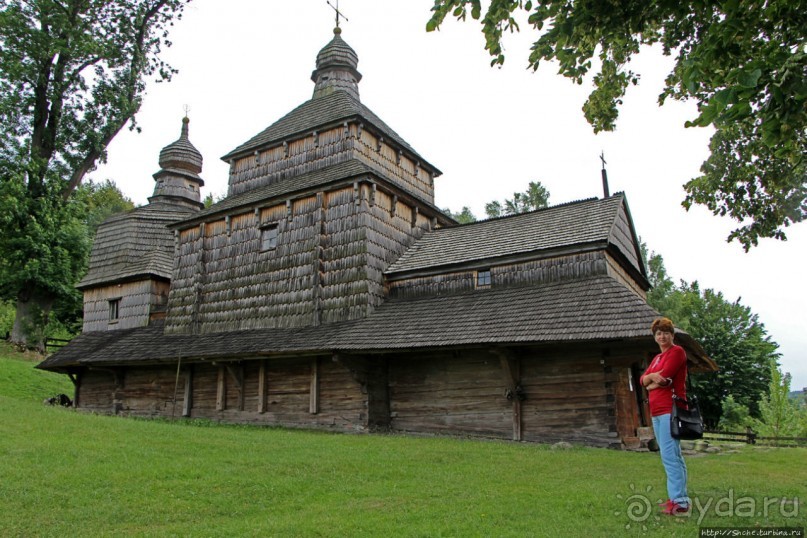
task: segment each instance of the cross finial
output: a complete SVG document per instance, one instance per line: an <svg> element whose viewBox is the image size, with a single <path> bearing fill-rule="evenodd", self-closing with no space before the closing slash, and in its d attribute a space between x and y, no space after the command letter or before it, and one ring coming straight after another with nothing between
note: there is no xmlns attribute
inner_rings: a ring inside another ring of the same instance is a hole
<svg viewBox="0 0 807 538"><path fill-rule="evenodd" d="M190 106L186 104L183 107L185 113L185 117L189 117L188 116L190 110Z"/></svg>
<svg viewBox="0 0 807 538"><path fill-rule="evenodd" d="M340 16L346 21L348 21L347 17L346 17L340 12L339 7L339 2L340 1L336 0L336 4L335 6L328 0L326 0L326 2L335 12L336 27L338 28L339 26L339 22Z"/></svg>
<svg viewBox="0 0 807 538"><path fill-rule="evenodd" d="M600 157L600 159L602 163L602 167L603 171L605 169L605 165L607 164L604 157L604 151L602 151Z"/></svg>

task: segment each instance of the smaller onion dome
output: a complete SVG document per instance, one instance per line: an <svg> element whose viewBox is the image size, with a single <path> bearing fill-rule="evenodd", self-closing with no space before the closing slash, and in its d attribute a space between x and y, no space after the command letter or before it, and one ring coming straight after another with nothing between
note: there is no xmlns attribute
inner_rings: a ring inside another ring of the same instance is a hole
<svg viewBox="0 0 807 538"><path fill-rule="evenodd" d="M149 203L162 202L192 207L197 209L203 207L201 200L200 189L204 184L203 179L198 175L202 170L203 159L201 154L189 140L188 135L189 118L185 116L182 121L182 128L180 138L162 149L159 156L159 164L161 169L153 175L156 183L153 194L149 199Z"/></svg>
<svg viewBox="0 0 807 538"><path fill-rule="evenodd" d="M159 165L163 168L178 168L187 170L197 174L201 172L202 168L203 160L201 153L197 150L189 140L188 135L188 129L189 119L187 116L182 119L182 125L181 134L179 139L163 148L159 157Z"/></svg>

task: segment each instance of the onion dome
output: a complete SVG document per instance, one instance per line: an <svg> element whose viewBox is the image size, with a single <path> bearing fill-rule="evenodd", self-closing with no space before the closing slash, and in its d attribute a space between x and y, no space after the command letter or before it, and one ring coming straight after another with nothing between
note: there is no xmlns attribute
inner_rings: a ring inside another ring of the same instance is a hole
<svg viewBox="0 0 807 538"><path fill-rule="evenodd" d="M202 169L203 159L201 154L193 145L189 140L188 135L189 118L187 116L182 119L182 126L180 138L162 149L159 158L159 165L163 168L175 168L187 170L194 174L200 173Z"/></svg>
<svg viewBox="0 0 807 538"><path fill-rule="evenodd" d="M357 71L358 57L356 53L341 37L341 29L337 26L334 30L334 38L324 47L319 52L316 59L316 68L313 72L311 78L315 82L314 99L328 95L337 90L346 91L359 101L358 83L363 76Z"/></svg>
<svg viewBox="0 0 807 538"><path fill-rule="evenodd" d="M199 188L205 184L199 174L202 170L203 159L201 154L189 140L188 135L189 118L187 116L183 118L180 138L162 149L159 156L159 164L162 169L153 176L156 182L153 196L149 198L149 202L161 201L183 205L190 205L197 208L203 207Z"/></svg>

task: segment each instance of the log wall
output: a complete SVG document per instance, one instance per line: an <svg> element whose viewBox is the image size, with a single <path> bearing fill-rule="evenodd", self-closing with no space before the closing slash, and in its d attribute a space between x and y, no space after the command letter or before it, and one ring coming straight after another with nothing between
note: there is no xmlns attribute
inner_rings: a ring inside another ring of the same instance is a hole
<svg viewBox="0 0 807 538"><path fill-rule="evenodd" d="M549 443L560 441L615 448L637 445L636 428L643 424L638 403L642 396L631 377L631 369L640 368L646 351L639 346L599 347L592 345L573 344L508 350L499 348L382 356L313 357L182 364L177 384L177 365L84 370L80 376L79 408L101 413L145 416L205 418L218 421L326 429L355 432L385 429L402 432L475 436Z"/></svg>
<svg viewBox="0 0 807 538"><path fill-rule="evenodd" d="M85 290L83 296L84 309L83 332L100 331L135 328L148 325L150 315L156 308L164 308L167 303L169 291L169 282L146 279L145 280L92 288ZM109 301L119 299L118 320L110 320L109 313Z"/></svg>
<svg viewBox="0 0 807 538"><path fill-rule="evenodd" d="M86 370L81 377L79 408L94 412L129 416L206 418L217 421L331 429L339 431L365 431L368 427L367 387L362 385L348 368L329 357L281 360L257 360L219 364L202 363L181 365L178 384L176 365L156 367L124 367Z"/></svg>
<svg viewBox="0 0 807 538"><path fill-rule="evenodd" d="M398 431L409 432L448 434L464 434L500 438L510 438L512 433L512 406L505 396L505 383L498 358L488 353L464 352L460 354L431 355L427 357L405 357L389 360L389 379L391 428Z"/></svg>

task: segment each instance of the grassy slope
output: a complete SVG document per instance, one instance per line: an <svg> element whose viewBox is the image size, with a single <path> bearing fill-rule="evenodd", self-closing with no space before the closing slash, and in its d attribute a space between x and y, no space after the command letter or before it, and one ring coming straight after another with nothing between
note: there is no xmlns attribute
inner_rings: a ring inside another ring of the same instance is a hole
<svg viewBox="0 0 807 538"><path fill-rule="evenodd" d="M631 521L626 514L632 495L642 494L654 502L664 495L664 475L657 455L582 448L556 452L541 445L454 439L372 435L344 435L277 429L147 421L92 415L41 405L42 394L28 394L22 387L41 387L31 363L0 356L0 535L49 536L191 535L198 536L272 535L285 536L609 536L622 535L697 536L699 514L683 520L650 516L640 522ZM749 514L748 506L733 517L717 514L713 503L731 493L736 513L739 499L752 495L760 513L763 497L807 498L807 452L803 449L747 449L739 453L689 458L690 486L703 505L713 500L700 525L707 526L803 525L803 512L797 519L781 516L778 507L768 507L768 517Z"/></svg>

